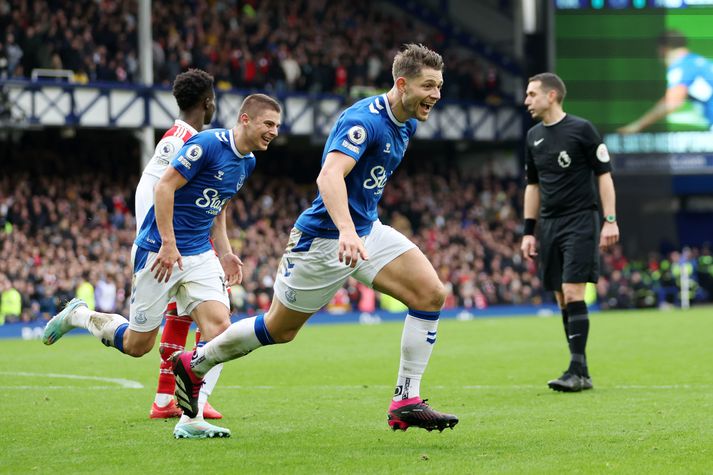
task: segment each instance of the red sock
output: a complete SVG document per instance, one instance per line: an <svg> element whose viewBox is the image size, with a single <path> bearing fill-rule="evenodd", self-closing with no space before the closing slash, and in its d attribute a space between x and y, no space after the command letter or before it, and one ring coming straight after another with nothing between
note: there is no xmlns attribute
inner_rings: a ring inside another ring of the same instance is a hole
<svg viewBox="0 0 713 475"><path fill-rule="evenodd" d="M201 340L201 334L200 329L197 328L195 334L195 340L194 351L198 346L198 345Z"/></svg>
<svg viewBox="0 0 713 475"><path fill-rule="evenodd" d="M183 351L186 341L189 329L192 322L191 318L187 316L176 316L176 303L170 303L165 313L166 323L162 335L159 350L161 361L157 393L166 394L173 394L175 389L175 378L172 369L172 364L167 359L176 351Z"/></svg>

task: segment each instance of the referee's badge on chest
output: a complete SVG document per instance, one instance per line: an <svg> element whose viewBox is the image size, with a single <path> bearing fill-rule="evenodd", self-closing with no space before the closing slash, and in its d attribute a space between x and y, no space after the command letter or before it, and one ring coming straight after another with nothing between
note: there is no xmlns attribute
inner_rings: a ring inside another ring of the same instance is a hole
<svg viewBox="0 0 713 475"><path fill-rule="evenodd" d="M567 152L568 151L560 151L559 155L557 160L559 165L563 168L567 168L571 165L572 161L571 158Z"/></svg>

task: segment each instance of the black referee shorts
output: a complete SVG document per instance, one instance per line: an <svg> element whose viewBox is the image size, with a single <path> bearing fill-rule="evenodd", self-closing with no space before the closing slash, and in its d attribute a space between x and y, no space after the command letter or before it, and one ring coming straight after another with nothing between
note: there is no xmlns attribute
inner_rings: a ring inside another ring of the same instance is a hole
<svg viewBox="0 0 713 475"><path fill-rule="evenodd" d="M545 289L552 291L561 291L562 283L576 283L597 282L599 275L599 250L600 220L598 211L589 210L559 217L540 219L540 226L539 239L540 275Z"/></svg>

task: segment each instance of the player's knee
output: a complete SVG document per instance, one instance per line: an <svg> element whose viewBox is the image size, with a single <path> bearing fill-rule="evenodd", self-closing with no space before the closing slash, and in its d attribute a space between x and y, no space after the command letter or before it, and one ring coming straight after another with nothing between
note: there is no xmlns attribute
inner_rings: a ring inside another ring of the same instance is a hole
<svg viewBox="0 0 713 475"><path fill-rule="evenodd" d="M428 290L422 291L417 295L417 302L413 305L408 305L412 308L415 308L419 310L430 311L439 311L442 307L445 301L447 292L444 285L439 281L435 281L429 285Z"/></svg>
<svg viewBox="0 0 713 475"><path fill-rule="evenodd" d="M584 292L580 291L581 290L574 288L576 289L564 289L563 294L564 305L577 301L581 301L584 300Z"/></svg>
<svg viewBox="0 0 713 475"><path fill-rule="evenodd" d="M209 341L216 337L225 331L229 327L231 323L229 317L226 317L222 319L218 319L211 321L207 322L203 322L201 330L201 338L206 341Z"/></svg>
<svg viewBox="0 0 713 475"><path fill-rule="evenodd" d="M438 310L442 308L445 302L447 295L447 291L443 283L439 280L436 287L434 291L434 303Z"/></svg>

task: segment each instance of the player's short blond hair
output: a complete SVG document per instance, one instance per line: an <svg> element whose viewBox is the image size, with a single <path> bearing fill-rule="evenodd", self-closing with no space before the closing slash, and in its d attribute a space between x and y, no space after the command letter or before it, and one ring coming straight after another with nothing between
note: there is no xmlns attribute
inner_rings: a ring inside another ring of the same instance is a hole
<svg viewBox="0 0 713 475"><path fill-rule="evenodd" d="M258 115L262 110L266 109L281 113L281 105L274 99L266 94L251 94L244 99L239 110L239 116L245 113L250 117L253 118Z"/></svg>
<svg viewBox="0 0 713 475"><path fill-rule="evenodd" d="M412 44L405 44L402 50L395 56L392 67L392 75L395 82L399 77L412 78L419 76L423 68L428 68L440 71L444 70L444 62L442 56L436 52L421 44Z"/></svg>

